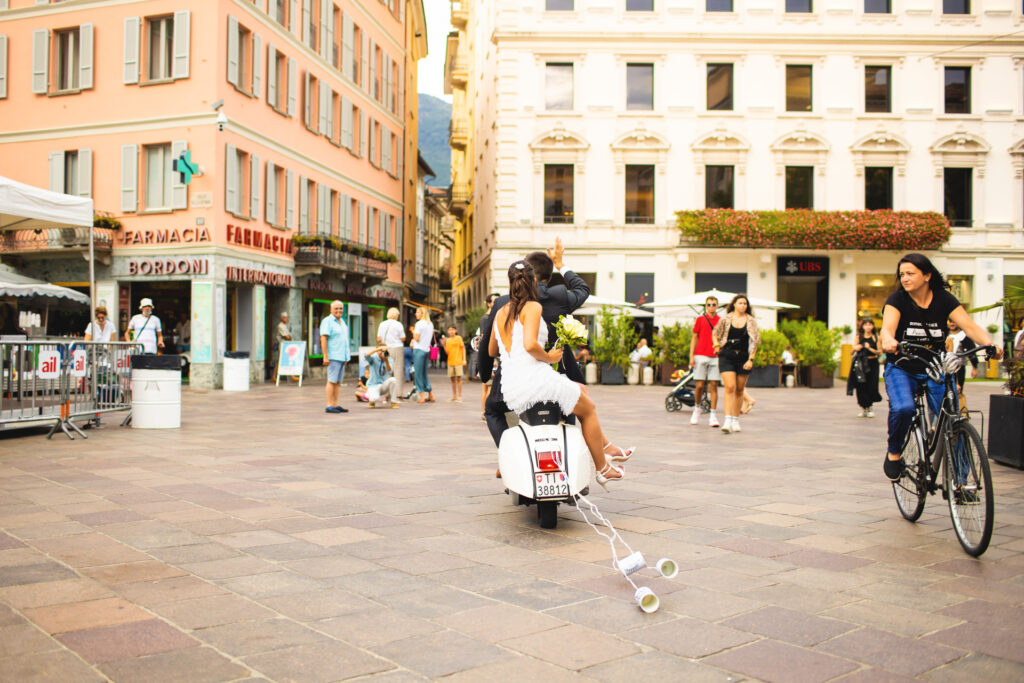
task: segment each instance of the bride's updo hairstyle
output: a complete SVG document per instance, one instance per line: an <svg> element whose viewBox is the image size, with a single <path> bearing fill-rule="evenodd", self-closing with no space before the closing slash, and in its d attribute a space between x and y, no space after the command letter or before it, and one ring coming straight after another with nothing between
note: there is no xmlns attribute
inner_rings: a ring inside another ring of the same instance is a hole
<svg viewBox="0 0 1024 683"><path fill-rule="evenodd" d="M508 270L509 286L509 312L505 322L506 331L510 331L528 301L539 301L539 296L534 271L531 265L523 260L513 262Z"/></svg>

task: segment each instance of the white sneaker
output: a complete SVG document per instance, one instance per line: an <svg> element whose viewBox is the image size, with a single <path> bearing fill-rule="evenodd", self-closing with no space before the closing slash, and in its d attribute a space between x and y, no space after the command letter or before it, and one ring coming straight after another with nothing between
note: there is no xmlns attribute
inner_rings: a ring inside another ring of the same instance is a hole
<svg viewBox="0 0 1024 683"><path fill-rule="evenodd" d="M732 431L732 421L730 416L726 416L724 424L721 428L721 433L727 434Z"/></svg>
<svg viewBox="0 0 1024 683"><path fill-rule="evenodd" d="M737 433L741 431L740 424L738 418L733 418L732 425L731 429L733 433Z"/></svg>
<svg viewBox="0 0 1024 683"><path fill-rule="evenodd" d="M874 418L875 416L873 410L869 409L868 409L866 413L866 417L869 418Z"/></svg>
<svg viewBox="0 0 1024 683"><path fill-rule="evenodd" d="M690 421L689 421L691 425L699 425L699 417L700 413L698 407L695 407L691 415Z"/></svg>
<svg viewBox="0 0 1024 683"><path fill-rule="evenodd" d="M720 427L720 424L716 415L714 411L709 412L709 427L716 428ZM728 417L727 420L728 423Z"/></svg>
<svg viewBox="0 0 1024 683"><path fill-rule="evenodd" d="M862 409L858 414L857 417L860 418L865 418L867 415L866 411Z"/></svg>

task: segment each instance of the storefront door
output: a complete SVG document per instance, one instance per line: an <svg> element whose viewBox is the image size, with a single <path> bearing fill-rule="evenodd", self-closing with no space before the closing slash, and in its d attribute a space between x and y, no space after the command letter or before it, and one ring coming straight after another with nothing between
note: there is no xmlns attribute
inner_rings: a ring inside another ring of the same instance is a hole
<svg viewBox="0 0 1024 683"><path fill-rule="evenodd" d="M829 259L816 257L780 256L778 260L778 300L798 305L799 309L787 309L779 311L779 319L802 320L812 318L828 323L829 269Z"/></svg>

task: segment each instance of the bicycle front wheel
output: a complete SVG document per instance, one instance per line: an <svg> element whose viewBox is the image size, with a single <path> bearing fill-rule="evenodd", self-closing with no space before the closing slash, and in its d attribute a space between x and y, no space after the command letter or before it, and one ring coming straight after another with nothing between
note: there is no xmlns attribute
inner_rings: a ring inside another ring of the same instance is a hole
<svg viewBox="0 0 1024 683"><path fill-rule="evenodd" d="M905 469L899 480L892 483L893 490L899 510L905 519L912 522L917 521L921 515L925 504L926 493L925 480L928 467L924 454L925 450L923 436L916 423L911 429L907 442L902 453Z"/></svg>
<svg viewBox="0 0 1024 683"><path fill-rule="evenodd" d="M952 426L945 447L944 479L953 526L958 539L965 552L976 557L985 552L991 539L994 521L994 495L987 453L980 436L973 426L967 421L959 421Z"/></svg>

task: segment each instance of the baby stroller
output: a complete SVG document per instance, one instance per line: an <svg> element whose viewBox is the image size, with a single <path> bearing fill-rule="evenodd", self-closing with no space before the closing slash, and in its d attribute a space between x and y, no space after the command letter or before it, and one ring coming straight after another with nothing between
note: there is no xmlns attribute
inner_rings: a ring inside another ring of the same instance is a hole
<svg viewBox="0 0 1024 683"><path fill-rule="evenodd" d="M693 369L688 370L677 370L672 374L670 379L675 383L672 389L665 399L665 409L669 412L678 412L685 406L693 407L695 402L695 383ZM699 406L703 413L710 412L710 401L706 391Z"/></svg>

